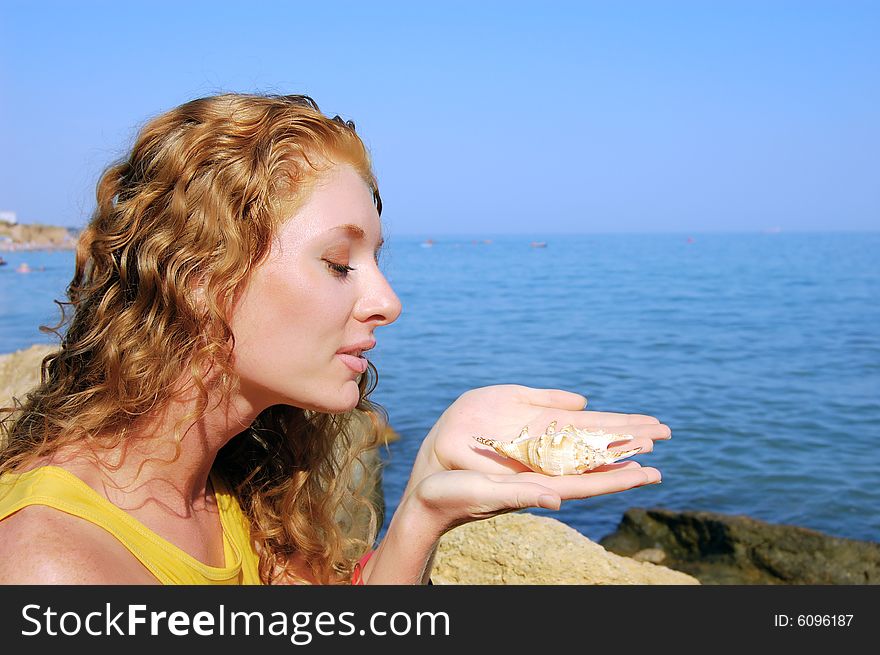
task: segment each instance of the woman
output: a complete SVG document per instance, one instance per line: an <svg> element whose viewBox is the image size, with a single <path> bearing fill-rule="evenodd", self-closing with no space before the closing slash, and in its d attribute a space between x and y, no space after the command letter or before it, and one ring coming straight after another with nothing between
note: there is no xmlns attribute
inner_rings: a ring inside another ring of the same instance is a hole
<svg viewBox="0 0 880 655"><path fill-rule="evenodd" d="M42 384L5 420L0 462L0 583L37 583L426 583L439 536L456 525L524 507L558 508L562 499L588 497L659 481L658 471L630 462L581 476L547 477L475 446L472 435L513 435L526 423L535 429L556 420L629 432L644 452L670 431L651 416L582 412L586 399L574 393L506 385L470 390L445 411L422 444L409 483L382 542L369 554L376 527L361 537L344 533L341 517L368 504L355 480L361 454L375 445L384 414L369 398L377 373L363 354L375 345L375 330L397 319L402 306L378 267L381 201L367 152L350 122L325 117L310 98L229 94L192 101L147 123L127 158L107 170L98 184L96 213L80 238L68 297L74 311L59 351L44 359Z"/></svg>

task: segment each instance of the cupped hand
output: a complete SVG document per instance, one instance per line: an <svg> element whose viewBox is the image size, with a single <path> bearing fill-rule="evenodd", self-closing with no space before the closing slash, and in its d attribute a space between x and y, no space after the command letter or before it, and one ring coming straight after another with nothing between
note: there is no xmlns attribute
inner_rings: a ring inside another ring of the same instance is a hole
<svg viewBox="0 0 880 655"><path fill-rule="evenodd" d="M524 465L499 455L476 442L472 437L480 436L509 441L517 437L525 425L533 435L541 434L553 420L561 428L568 424L634 436L627 443L628 448L639 446L642 452L651 452L654 440L670 438L670 429L649 415L585 411L586 398L578 394L556 389L539 389L516 385L497 385L471 390L461 396L442 414L421 445L407 486L376 557L367 564L367 575L372 582L426 581L440 535L459 525L528 507L559 508L563 500L579 499L617 492L660 481L660 471L631 460L607 465L579 475L551 476L530 471Z"/></svg>
<svg viewBox="0 0 880 655"><path fill-rule="evenodd" d="M598 495L658 481L661 476L656 469L641 466L634 460L604 466L582 475L552 477L534 473L524 473L530 470L515 460L503 457L476 442L473 436L483 436L509 441L517 437L524 426L528 426L530 435L540 435L551 421L557 421L559 429L568 423L580 428L599 428L609 432L633 435L626 448L640 447L640 454L652 452L654 440L670 439L671 430L654 417L638 414L585 411L586 398L582 395L558 389L540 389L517 385L494 385L471 390L462 395L441 415L422 445L408 490L434 473L458 470L500 475L518 472L527 477L519 481L531 480L537 475L540 482L564 499Z"/></svg>
<svg viewBox="0 0 880 655"><path fill-rule="evenodd" d="M423 479L415 489L414 498L441 533L468 522L485 519L519 509L534 507L558 510L563 499L586 498L616 492L659 481L659 473L655 470L629 463L614 470L579 475L549 476L532 472L489 474L473 471L457 470L435 473Z"/></svg>

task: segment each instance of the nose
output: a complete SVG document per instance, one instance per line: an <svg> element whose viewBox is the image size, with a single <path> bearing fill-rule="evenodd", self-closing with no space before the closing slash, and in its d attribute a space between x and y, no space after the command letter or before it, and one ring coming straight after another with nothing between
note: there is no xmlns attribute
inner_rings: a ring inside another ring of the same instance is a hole
<svg viewBox="0 0 880 655"><path fill-rule="evenodd" d="M378 267L373 267L374 275L370 276L369 282L355 308L355 317L360 321L373 323L377 326L390 324L398 318L402 310L402 303Z"/></svg>

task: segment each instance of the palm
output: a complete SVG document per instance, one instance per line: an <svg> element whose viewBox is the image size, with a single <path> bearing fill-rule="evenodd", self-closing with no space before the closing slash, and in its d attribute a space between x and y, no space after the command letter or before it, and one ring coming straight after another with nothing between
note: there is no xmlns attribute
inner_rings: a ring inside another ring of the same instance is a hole
<svg viewBox="0 0 880 655"><path fill-rule="evenodd" d="M495 385L472 390L464 394L445 411L433 428L429 437L437 462L446 470L471 470L486 473L506 473L528 470L524 466L512 460L499 456L476 443L472 436L486 436L508 441L516 437L524 426L528 426L530 434L539 434L555 419L561 426L570 423L578 427L601 427L607 431L631 434L635 437L634 445L641 447L643 452L651 452L654 439L669 438L669 429L654 418L642 415L584 411L584 397L560 390L535 389L518 385Z"/></svg>

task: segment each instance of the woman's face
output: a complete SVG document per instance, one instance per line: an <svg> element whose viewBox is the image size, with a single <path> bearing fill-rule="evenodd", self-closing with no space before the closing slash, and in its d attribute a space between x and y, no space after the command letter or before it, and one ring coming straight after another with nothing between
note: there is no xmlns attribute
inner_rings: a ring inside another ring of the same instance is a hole
<svg viewBox="0 0 880 655"><path fill-rule="evenodd" d="M241 379L241 394L258 411L275 404L286 404L328 413L349 412L359 402L358 378L367 362L355 355L340 355L341 351L369 348L375 341L374 329L398 319L402 305L377 265L378 251L382 243L381 224L368 186L351 165L337 165L323 175L306 202L283 224L266 260L255 270L233 312L232 329L235 336L235 369Z"/></svg>

